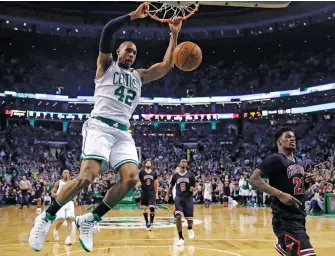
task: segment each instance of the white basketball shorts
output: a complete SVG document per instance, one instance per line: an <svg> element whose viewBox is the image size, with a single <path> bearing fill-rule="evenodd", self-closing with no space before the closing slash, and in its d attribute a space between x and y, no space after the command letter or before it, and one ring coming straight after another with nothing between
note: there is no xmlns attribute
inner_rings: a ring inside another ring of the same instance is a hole
<svg viewBox="0 0 335 256"><path fill-rule="evenodd" d="M249 196L250 195L250 191L249 190L241 189L240 191L240 195L243 196Z"/></svg>
<svg viewBox="0 0 335 256"><path fill-rule="evenodd" d="M204 199L212 201L210 200L212 200L212 196L210 192L205 191L204 194Z"/></svg>
<svg viewBox="0 0 335 256"><path fill-rule="evenodd" d="M86 160L92 159L101 161L101 172L107 172L109 167L110 167L116 170L121 166L126 163L135 163L138 167L138 157L137 152L134 141L131 135L127 131L123 131L116 128L112 127L105 123L99 120L93 118L89 118L84 124L82 129L83 141L81 159Z"/></svg>
<svg viewBox="0 0 335 256"><path fill-rule="evenodd" d="M56 216L56 220L65 219L74 219L75 217L74 208L74 202L72 201L70 201L62 207L57 213Z"/></svg>
<svg viewBox="0 0 335 256"><path fill-rule="evenodd" d="M250 196L254 197L258 197L257 196L256 190L251 190L250 192Z"/></svg>

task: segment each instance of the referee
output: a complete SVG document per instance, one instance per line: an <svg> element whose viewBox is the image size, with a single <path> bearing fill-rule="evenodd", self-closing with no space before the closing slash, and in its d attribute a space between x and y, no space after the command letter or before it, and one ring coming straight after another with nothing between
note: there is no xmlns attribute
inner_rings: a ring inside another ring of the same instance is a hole
<svg viewBox="0 0 335 256"><path fill-rule="evenodd" d="M27 180L26 176L23 176L21 181L20 182L19 186L20 186L22 196L21 205L20 209L23 209L23 205L24 203L28 206L26 207L29 208L29 203L27 199L27 194L29 189L31 189L31 184L29 180Z"/></svg>

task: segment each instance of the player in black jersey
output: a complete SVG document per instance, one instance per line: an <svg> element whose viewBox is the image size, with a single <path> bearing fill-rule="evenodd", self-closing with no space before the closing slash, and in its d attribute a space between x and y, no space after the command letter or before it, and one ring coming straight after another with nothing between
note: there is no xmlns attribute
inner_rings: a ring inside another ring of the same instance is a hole
<svg viewBox="0 0 335 256"><path fill-rule="evenodd" d="M41 206L42 198L45 194L46 190L44 185L43 180L38 181L40 182L36 182L35 187L36 191L35 192L35 201L36 199L37 208L40 208Z"/></svg>
<svg viewBox="0 0 335 256"><path fill-rule="evenodd" d="M275 248L280 255L291 256L316 256L315 252L309 240L309 236L307 235L305 226L306 220L306 214L304 208L305 192L315 178L315 174L312 173L306 174L302 161L294 156L294 152L296 148L296 139L293 130L289 127L284 127L275 133L275 138L278 150L278 153L266 157L261 164L253 173L250 181L251 185L262 191L267 193L274 197L272 205L273 221L272 219L273 230L278 239L278 244L275 244ZM269 184L263 181L264 176L269 177Z"/></svg>
<svg viewBox="0 0 335 256"><path fill-rule="evenodd" d="M153 170L152 169L152 161L151 159L147 159L144 161L144 165L145 169L140 171L139 176L142 188L141 197L141 201L140 205L144 208L144 212L143 214L146 222L146 226L147 230L151 230L151 228L153 225L155 213L156 200L158 200L158 188L157 173ZM148 206L150 209L150 223L148 220L148 215L147 210Z"/></svg>
<svg viewBox="0 0 335 256"><path fill-rule="evenodd" d="M171 193L174 186L176 185L175 209L176 225L179 236L179 240L177 244L179 246L184 245L184 238L182 232L182 216L184 216L187 221L188 225L188 235L190 239L194 239L193 222L194 203L193 202L193 191L195 191L195 184L196 182L194 174L190 171L187 171L187 161L184 159L182 159L179 166L180 170L173 174L169 188L169 190L164 201L169 202L169 196Z"/></svg>

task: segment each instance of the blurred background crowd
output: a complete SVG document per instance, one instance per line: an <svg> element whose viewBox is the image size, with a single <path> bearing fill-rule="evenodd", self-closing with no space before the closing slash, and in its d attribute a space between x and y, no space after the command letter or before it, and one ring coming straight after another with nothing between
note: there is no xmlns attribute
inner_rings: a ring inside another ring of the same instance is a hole
<svg viewBox="0 0 335 256"><path fill-rule="evenodd" d="M248 180L252 171L262 160L265 156L274 151L275 144L272 133L278 128L266 125L256 125L246 122L242 138L237 143L228 143L236 140L236 132L232 131L210 131L206 125L198 126L196 131L181 134L176 130L173 136L147 136L143 135L143 126L134 129L134 137L137 146L141 148L141 159L152 158L154 170L158 172L160 204L162 203L172 175L181 158L189 159L189 168L196 176L198 192L194 197L195 202L203 203L204 184L208 179L212 185L212 203L228 203L231 199L243 204L248 202L262 206L270 203L266 196L259 192L252 193L253 189L249 186L250 196L247 201L239 195L244 183L244 179ZM57 131L41 127L32 127L28 125L13 125L3 134L4 138L0 153L0 204L19 204L23 201L19 183L25 175L32 185L29 191L29 200L33 204L40 195L34 195L41 185L45 187L42 199L46 198L46 203L50 202L51 191L55 182L60 179L62 170L69 169L73 178L78 174L80 162L81 135L79 131L70 128L68 132ZM335 181L334 165L335 145L335 120L321 122L315 125L308 123L293 125L298 137L297 156L303 160L306 170L318 172L317 183L323 188L315 187L321 197L325 191L332 192ZM77 204L94 204L100 201L108 189L119 181L118 173L110 169L106 174L101 175L86 190L81 192L77 198ZM192 138L196 147L189 152L185 147L185 142L192 142ZM140 188L134 188L135 199L140 199ZM222 143L224 137L227 143Z"/></svg>

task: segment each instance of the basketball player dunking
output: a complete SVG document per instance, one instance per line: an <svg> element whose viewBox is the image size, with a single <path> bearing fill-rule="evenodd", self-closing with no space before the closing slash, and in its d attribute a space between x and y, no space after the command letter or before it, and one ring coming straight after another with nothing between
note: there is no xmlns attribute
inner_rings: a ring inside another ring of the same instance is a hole
<svg viewBox="0 0 335 256"><path fill-rule="evenodd" d="M140 99L142 85L163 77L174 67L173 58L173 53L177 43L178 34L181 28L181 18L176 18L169 25L171 31L170 42L162 62L155 64L147 69L135 69L130 68L136 59L137 51L135 43L127 41L122 43L117 50L117 60L112 56L115 40L115 34L121 26L133 20L146 17L146 4L141 4L136 10L126 15L117 18L107 23L102 32L100 42L95 82L95 91L94 95L95 103L91 116L83 125L83 134L82 161L79 176L67 183L47 210L36 218L29 237L29 246L36 251L41 250L51 223L55 220L58 210L90 184L99 174L107 171L109 166L120 172L121 180L107 192L103 200L92 212L74 218L79 231L79 240L83 249L89 252L93 250L93 235L101 218L123 198L138 182L138 157L134 141L131 135L127 132L130 125L129 121Z"/></svg>
<svg viewBox="0 0 335 256"><path fill-rule="evenodd" d="M140 204L144 209L143 215L146 223L146 226L147 230L151 230L154 221L155 213L156 200L158 200L158 188L157 173L153 170L152 169L152 160L150 159L146 159L144 163L145 169L140 171L139 176L139 177L141 184L142 189L141 196L141 202ZM147 208L150 208L150 222L148 221L148 217Z"/></svg>
<svg viewBox="0 0 335 256"><path fill-rule="evenodd" d="M182 232L182 215L186 218L188 225L188 236L190 239L194 239L193 222L194 209L193 196L193 191L196 191L195 185L196 181L193 173L187 170L187 162L185 159L181 159L179 167L180 167L179 171L173 174L168 193L166 194L165 201L168 202L169 200L169 195L172 191L173 187L176 185L175 209L176 225L178 231L179 239L177 243L178 247L184 245L184 238Z"/></svg>
<svg viewBox="0 0 335 256"><path fill-rule="evenodd" d="M253 173L250 181L251 185L264 192L274 197L272 208L273 218L272 223L274 232L278 239L278 244L275 245L275 249L282 255L298 256L314 256L316 255L307 235L305 226L306 222L306 215L303 202L305 197L305 189L307 189L307 183L311 183L315 178L315 174L309 174L305 175L305 171L300 159L294 157L294 152L296 148L296 140L295 135L292 129L288 127L284 127L275 133L275 138L278 150L278 153L266 157L261 164ZM266 175L269 179L269 185L261 178Z"/></svg>
<svg viewBox="0 0 335 256"><path fill-rule="evenodd" d="M66 219L67 225L67 230L68 232L67 237L65 241L65 245L71 245L72 243L71 239L72 229L72 224L74 217L75 219L74 206L74 201L70 201L64 205L57 213L56 216L55 227L53 231L53 234L54 240L58 241L59 239L59 235L58 231L61 226ZM68 170L63 170L62 175L62 179L56 182L52 190L52 197L55 199L60 192L69 181L70 177L70 174Z"/></svg>

